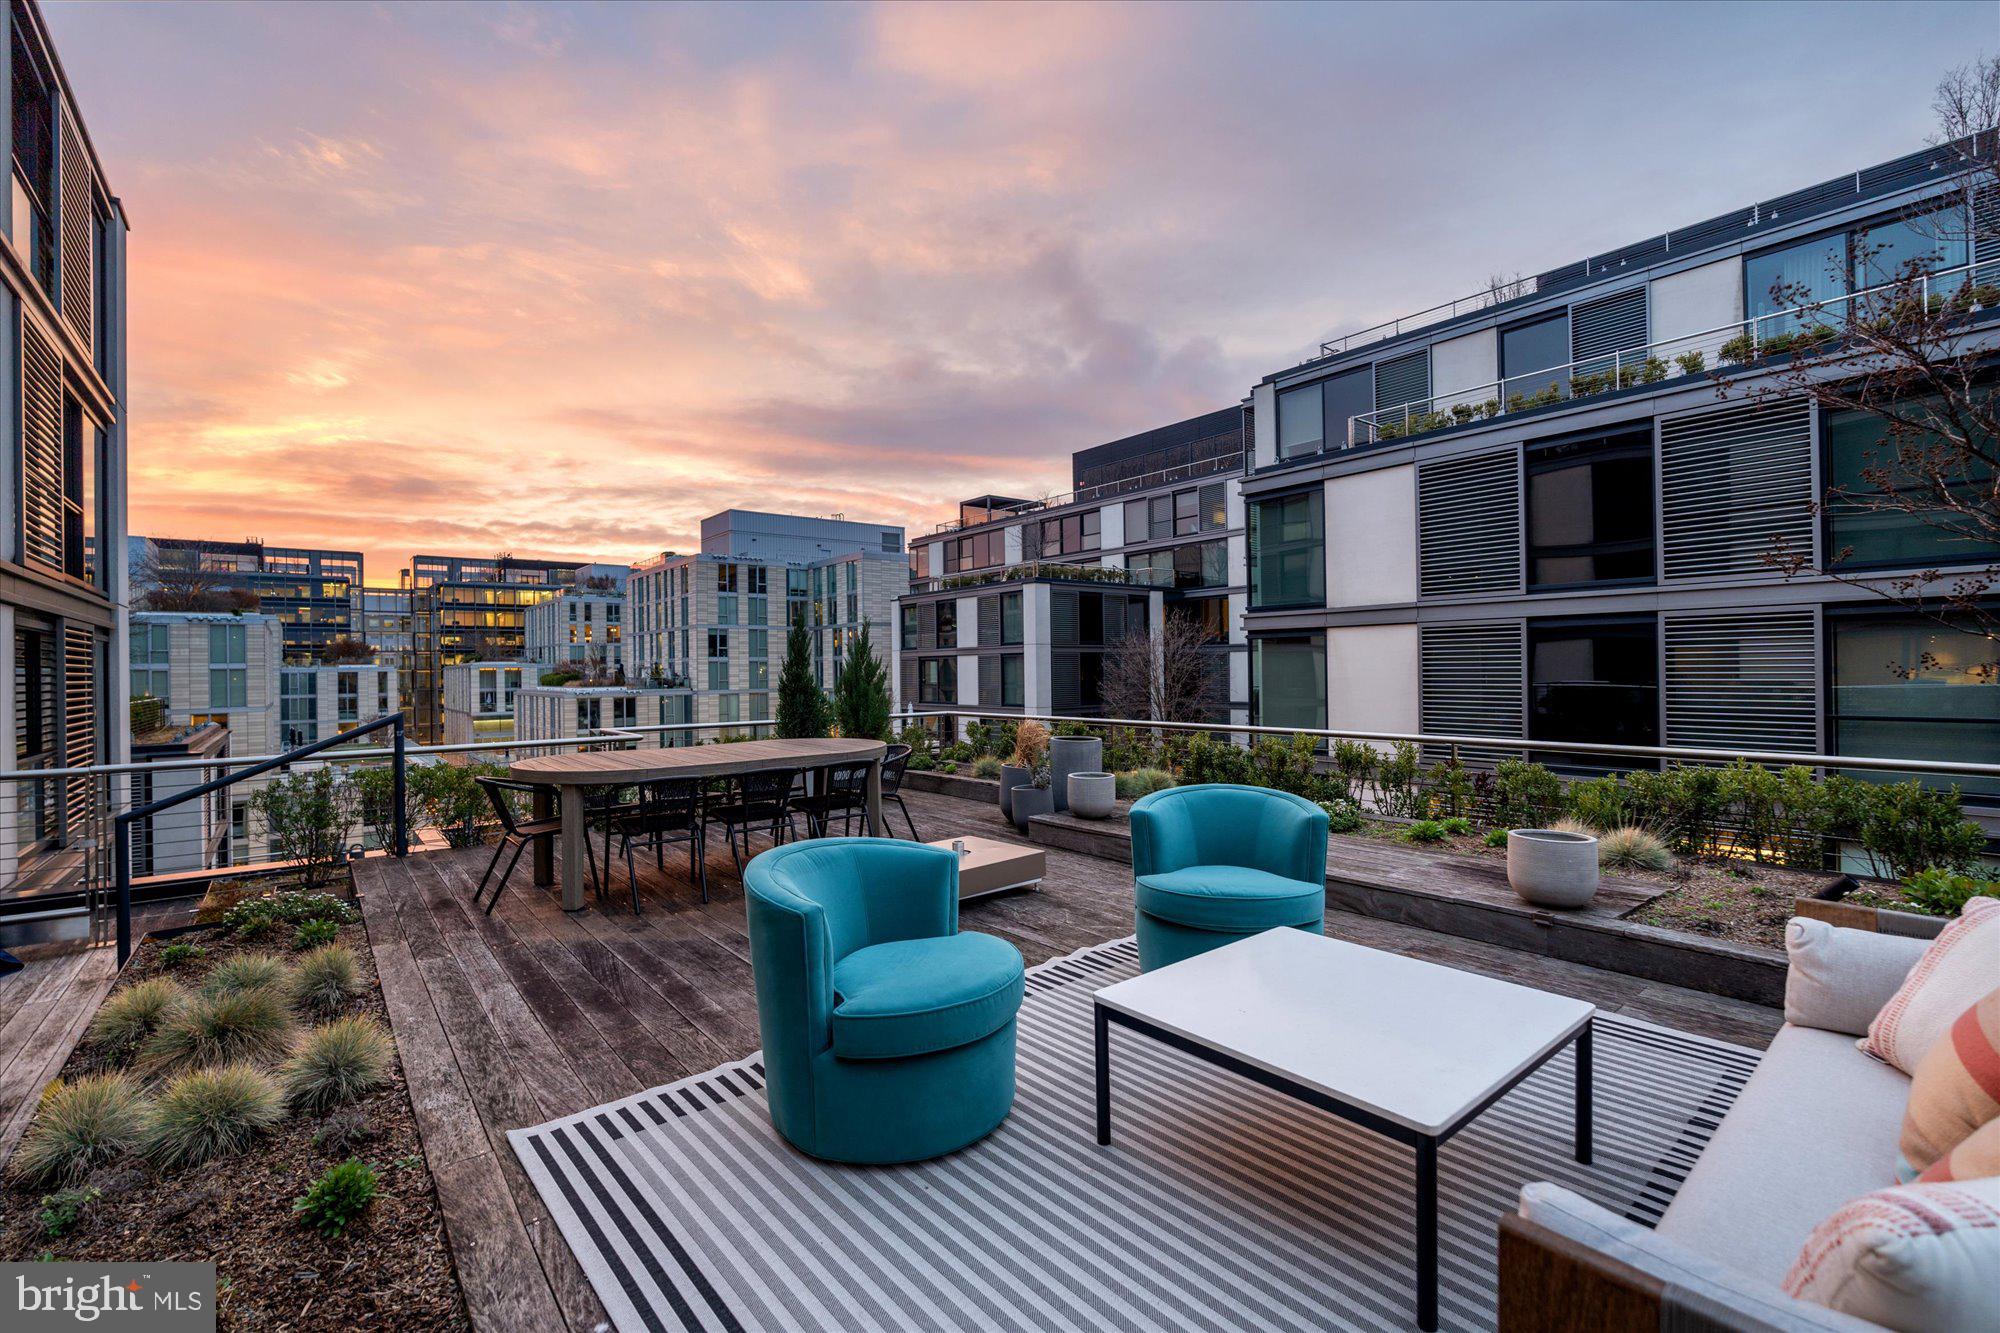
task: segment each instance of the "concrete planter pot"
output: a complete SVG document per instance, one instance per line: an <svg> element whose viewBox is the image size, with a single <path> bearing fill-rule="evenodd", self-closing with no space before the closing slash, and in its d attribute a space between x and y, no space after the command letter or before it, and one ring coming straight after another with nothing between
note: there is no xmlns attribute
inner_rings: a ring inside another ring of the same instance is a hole
<svg viewBox="0 0 2000 1333"><path fill-rule="evenodd" d="M1520 898L1531 905L1562 909L1580 908L1590 903L1599 886L1598 840L1590 835L1543 829L1515 829L1508 833L1507 858L1509 884Z"/></svg>
<svg viewBox="0 0 2000 1333"><path fill-rule="evenodd" d="M1025 834L1028 830L1029 822L1035 815L1052 813L1054 792L1049 788L1040 788L1029 785L1015 787L1012 793L1010 817L1018 830Z"/></svg>
<svg viewBox="0 0 2000 1333"><path fill-rule="evenodd" d="M1070 812L1081 818L1102 819L1110 817L1115 812L1116 792L1116 776L1106 772L1077 772L1069 775L1066 786L1067 805Z"/></svg>
<svg viewBox="0 0 2000 1333"><path fill-rule="evenodd" d="M998 790L998 805L1003 816L1011 818L1011 794L1017 788L1031 781L1032 771L1024 766L1002 764Z"/></svg>
<svg viewBox="0 0 2000 1333"><path fill-rule="evenodd" d="M1081 772L1098 772L1103 770L1101 738L1086 736L1057 736L1051 739L1049 756L1052 779L1050 787L1056 812L1068 809L1068 779L1073 774Z"/></svg>

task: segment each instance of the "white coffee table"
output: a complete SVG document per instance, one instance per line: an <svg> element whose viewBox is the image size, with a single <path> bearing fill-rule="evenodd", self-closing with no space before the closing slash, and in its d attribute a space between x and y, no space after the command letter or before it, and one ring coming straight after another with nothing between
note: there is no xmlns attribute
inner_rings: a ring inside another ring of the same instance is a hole
<svg viewBox="0 0 2000 1333"><path fill-rule="evenodd" d="M1279 927L1097 991L1094 1006L1097 1142L1110 1143L1109 1024L1116 1023L1414 1147L1416 1156L1418 1326L1432 1331L1437 1325L1437 1148L1572 1041L1576 1045L1575 1151L1578 1162L1591 1161L1591 1003L1289 928Z"/></svg>
<svg viewBox="0 0 2000 1333"><path fill-rule="evenodd" d="M966 901L1018 889L1038 889L1046 871L1046 858L1043 849L972 835L964 835L959 838L930 842L931 846L953 851L955 842L965 846L960 861L960 901Z"/></svg>

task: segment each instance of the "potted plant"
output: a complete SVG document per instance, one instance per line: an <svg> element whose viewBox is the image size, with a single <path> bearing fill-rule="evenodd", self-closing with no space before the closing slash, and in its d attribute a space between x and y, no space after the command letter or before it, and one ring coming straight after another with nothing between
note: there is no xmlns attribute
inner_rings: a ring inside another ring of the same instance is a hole
<svg viewBox="0 0 2000 1333"><path fill-rule="evenodd" d="M1079 817L1089 819L1104 819L1114 814L1116 797L1116 777L1113 773L1098 771L1070 772L1066 785L1067 809Z"/></svg>
<svg viewBox="0 0 2000 1333"><path fill-rule="evenodd" d="M1531 905L1572 910L1586 906L1594 896L1599 884L1598 840L1592 834L1558 829L1514 829L1507 834L1507 867L1509 884L1520 898Z"/></svg>
<svg viewBox="0 0 2000 1333"><path fill-rule="evenodd" d="M998 800L1002 815L1013 818L1011 799L1014 791L1031 781L1034 771L1045 759L1048 747L1048 732L1040 722L1024 721L1017 728L1013 752L1001 770Z"/></svg>
<svg viewBox="0 0 2000 1333"><path fill-rule="evenodd" d="M1013 789L1010 816L1017 829L1025 834L1034 815L1052 813L1054 792L1050 788L1051 774L1048 764L1044 762L1036 766L1029 781Z"/></svg>
<svg viewBox="0 0 2000 1333"><path fill-rule="evenodd" d="M1049 742L1048 754L1052 777L1050 788L1055 811L1067 810L1069 804L1068 781L1070 775L1080 772L1098 772L1103 770L1102 741L1097 736L1077 735L1058 735Z"/></svg>

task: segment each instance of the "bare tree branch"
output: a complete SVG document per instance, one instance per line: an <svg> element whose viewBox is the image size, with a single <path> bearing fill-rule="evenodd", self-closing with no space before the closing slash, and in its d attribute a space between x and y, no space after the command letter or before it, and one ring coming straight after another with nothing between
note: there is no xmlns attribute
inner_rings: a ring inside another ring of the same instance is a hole
<svg viewBox="0 0 2000 1333"><path fill-rule="evenodd" d="M1106 707L1115 717L1180 722L1211 721L1227 701L1218 677L1214 638L1191 614L1173 608L1163 616L1155 634L1130 633L1103 653L1101 692Z"/></svg>

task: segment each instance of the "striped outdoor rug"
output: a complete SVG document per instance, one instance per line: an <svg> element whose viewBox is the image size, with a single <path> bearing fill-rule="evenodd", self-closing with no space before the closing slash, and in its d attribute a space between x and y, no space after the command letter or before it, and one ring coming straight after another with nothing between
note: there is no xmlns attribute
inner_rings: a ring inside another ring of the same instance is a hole
<svg viewBox="0 0 2000 1333"><path fill-rule="evenodd" d="M1379 1329L1414 1327L1413 1165L1410 1150L1114 1026L1114 1146L1094 1146L1089 996L1137 970L1136 946L1124 939L1035 968L1019 1018L1018 1096L1010 1121L982 1143L942 1160L908 1167L858 1168L821 1164L789 1148L769 1126L757 1057L511 1136L522 1161L620 1330L1250 1329ZM1572 1064L1567 1051L1510 1093L1440 1151L1440 1307L1444 1328L1489 1328L1494 1322L1496 1223L1526 1181L1556 1180L1647 1224L1657 1219L1758 1060L1754 1052L1614 1016L1599 1016L1596 1041L1596 1165L1572 1161Z"/></svg>

